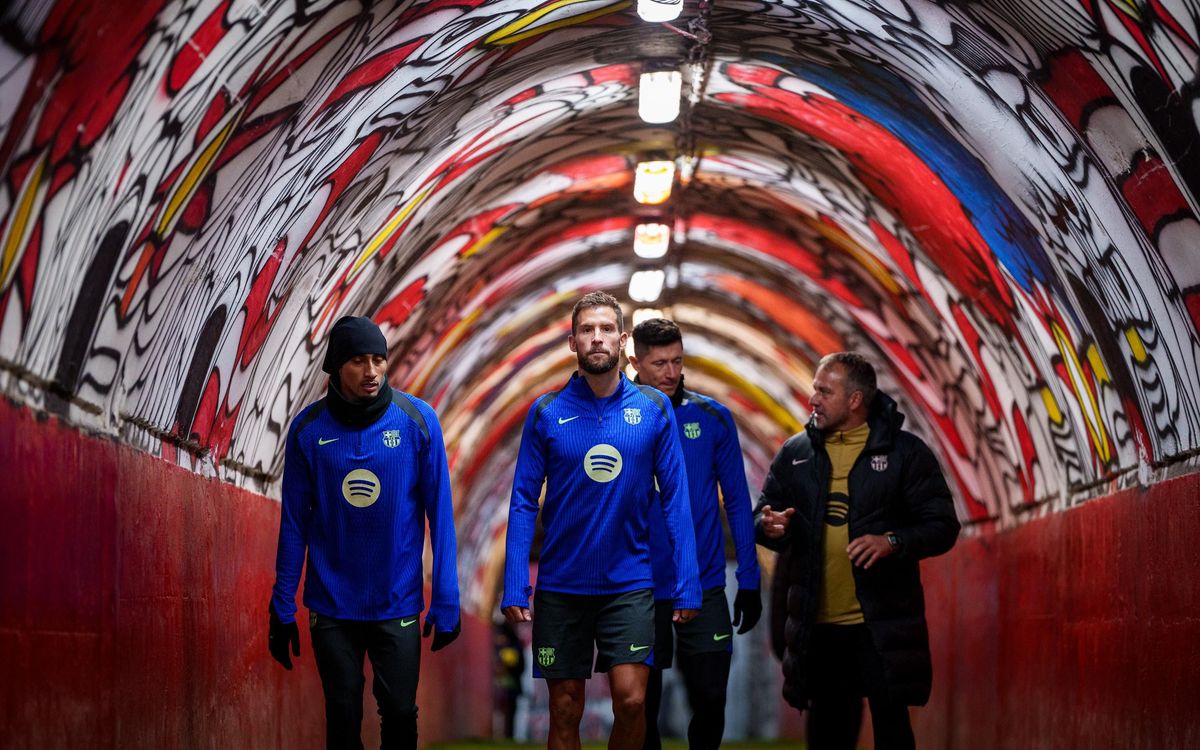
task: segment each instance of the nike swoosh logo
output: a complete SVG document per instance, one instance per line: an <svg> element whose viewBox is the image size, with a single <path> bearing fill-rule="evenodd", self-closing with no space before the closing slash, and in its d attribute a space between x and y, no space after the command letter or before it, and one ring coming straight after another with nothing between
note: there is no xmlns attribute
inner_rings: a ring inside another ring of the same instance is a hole
<svg viewBox="0 0 1200 750"><path fill-rule="evenodd" d="M578 415L567 418L558 418L558 424L564 424L580 417Z"/></svg>
<svg viewBox="0 0 1200 750"><path fill-rule="evenodd" d="M406 620L402 619L400 623L401 627L404 628L410 627L412 625L417 622L417 617L410 620Z"/></svg>
<svg viewBox="0 0 1200 750"><path fill-rule="evenodd" d="M650 647L649 645L637 646L630 644L630 652L638 652L649 649Z"/></svg>
<svg viewBox="0 0 1200 750"><path fill-rule="evenodd" d="M721 641L730 638L732 634L713 634L713 641Z"/></svg>
<svg viewBox="0 0 1200 750"><path fill-rule="evenodd" d="M322 446L339 440L339 438L323 439L319 438L318 444Z"/></svg>
<svg viewBox="0 0 1200 750"><path fill-rule="evenodd" d="M808 458L804 458L806 459L793 459L792 461L792 465L799 465L807 462L811 459Z"/></svg>

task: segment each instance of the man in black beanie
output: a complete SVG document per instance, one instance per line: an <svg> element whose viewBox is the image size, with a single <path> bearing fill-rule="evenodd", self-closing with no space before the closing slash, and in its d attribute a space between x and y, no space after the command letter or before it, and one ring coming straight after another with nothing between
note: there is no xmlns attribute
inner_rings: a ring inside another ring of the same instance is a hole
<svg viewBox="0 0 1200 750"><path fill-rule="evenodd" d="M310 633L326 702L326 748L362 748L361 734L364 655L371 658L383 748L417 748L416 695L420 657L419 616L424 607L422 561L425 521L428 517L433 553L432 602L424 623L424 635L433 635L433 652L451 643L460 632L455 530L447 461L440 425L432 408L414 396L390 388L387 382L387 343L381 331L369 318L346 316L333 325L322 369L331 376L326 396L303 410L291 423L286 446L276 577L269 609L269 648L272 656L290 671L292 655L300 655L294 596L308 554L303 601L309 612Z"/></svg>

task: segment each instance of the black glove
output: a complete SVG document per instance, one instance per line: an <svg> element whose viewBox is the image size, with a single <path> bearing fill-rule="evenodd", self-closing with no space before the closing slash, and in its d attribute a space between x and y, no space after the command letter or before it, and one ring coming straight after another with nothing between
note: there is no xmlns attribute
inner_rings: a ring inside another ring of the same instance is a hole
<svg viewBox="0 0 1200 750"><path fill-rule="evenodd" d="M756 589L739 589L734 600L734 613L732 621L733 626L742 625L737 631L738 634L743 634L751 630L757 623L761 616L763 608L760 591Z"/></svg>
<svg viewBox="0 0 1200 750"><path fill-rule="evenodd" d="M294 621L290 623L281 623L272 602L269 606L269 625L268 646L272 657L288 670L292 670L293 666L291 658L288 652L290 643L292 655L300 656L300 639L298 626Z"/></svg>
<svg viewBox="0 0 1200 750"><path fill-rule="evenodd" d="M433 636L431 651L435 652L445 647L454 641L459 635L461 631L461 620L451 631L443 631L439 630L435 632L433 622L427 619L424 626L423 636L427 638L432 634Z"/></svg>

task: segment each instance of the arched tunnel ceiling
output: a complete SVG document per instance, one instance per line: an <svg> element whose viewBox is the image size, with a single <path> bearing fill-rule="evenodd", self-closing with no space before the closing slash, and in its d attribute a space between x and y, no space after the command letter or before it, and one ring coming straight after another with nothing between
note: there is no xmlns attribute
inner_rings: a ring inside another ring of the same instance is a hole
<svg viewBox="0 0 1200 750"><path fill-rule="evenodd" d="M940 1L690 2L673 28L642 22L627 2L314 2L30 0L2 12L0 111L0 362L5 393L198 470L274 492L287 422L325 386L319 368L327 329L340 314L371 314L390 336L392 383L430 400L443 420L452 465L467 593L479 608L489 605L520 422L534 396L559 384L574 366L565 344L569 307L582 291L606 288L627 303L630 273L654 265L667 270L667 289L655 304L685 326L689 382L735 407L753 485L781 441L804 423L815 360L834 349L859 349L872 357L915 428L935 446L955 486L960 516L978 529L1069 506L1088 487L1193 456L1200 445L1200 147L1200 4L1194 1L1018 0L981 4ZM638 74L664 64L684 72L683 113L675 123L648 126L637 117ZM680 168L669 203L653 208L632 200L633 167L647 157L675 158ZM631 252L634 225L654 218L672 226L673 244L664 261L644 261Z"/></svg>

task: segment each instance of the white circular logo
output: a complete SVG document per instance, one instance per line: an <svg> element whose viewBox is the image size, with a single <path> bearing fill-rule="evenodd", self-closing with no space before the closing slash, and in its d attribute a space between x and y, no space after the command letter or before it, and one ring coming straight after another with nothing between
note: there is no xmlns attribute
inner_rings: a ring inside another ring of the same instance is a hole
<svg viewBox="0 0 1200 750"><path fill-rule="evenodd" d="M364 469L355 469L346 475L342 484L343 498L352 505L361 508L368 507L376 502L380 493L380 483L378 477L371 471Z"/></svg>
<svg viewBox="0 0 1200 750"><path fill-rule="evenodd" d="M597 444L588 451L584 458L584 470L588 477L597 483L606 483L618 478L622 468L622 456L616 448L607 444Z"/></svg>

